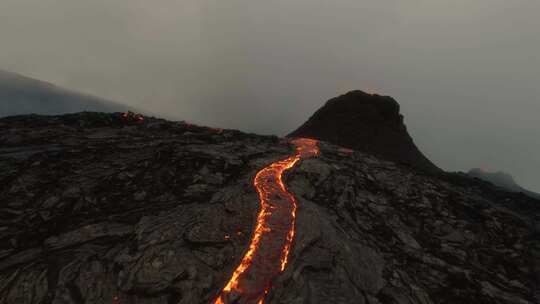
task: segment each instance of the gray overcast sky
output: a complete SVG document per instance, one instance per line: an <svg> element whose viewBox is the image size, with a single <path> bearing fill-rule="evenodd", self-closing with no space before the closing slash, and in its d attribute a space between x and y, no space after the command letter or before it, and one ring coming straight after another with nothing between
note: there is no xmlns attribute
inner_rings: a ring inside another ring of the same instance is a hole
<svg viewBox="0 0 540 304"><path fill-rule="evenodd" d="M282 135L295 128L328 99L352 89L363 89L394 96L401 104L410 131L421 149L436 163L448 170L464 170L480 166L507 171L515 175L521 184L540 192L540 138L538 134L540 130L540 1L536 0L279 0L264 1L242 0L100 0L84 1L62 0L0 0L0 68L52 82L62 86L130 104L170 118L261 133Z"/></svg>

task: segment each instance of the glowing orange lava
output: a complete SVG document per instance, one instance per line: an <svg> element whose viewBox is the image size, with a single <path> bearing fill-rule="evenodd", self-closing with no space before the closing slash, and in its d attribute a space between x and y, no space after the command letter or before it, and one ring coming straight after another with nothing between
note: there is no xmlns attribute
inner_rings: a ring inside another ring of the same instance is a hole
<svg viewBox="0 0 540 304"><path fill-rule="evenodd" d="M296 147L296 154L288 158L271 164L258 172L255 178L254 183L259 195L261 206L256 222L256 226L248 249L239 265L215 302L215 304L226 304L235 303L248 304L252 303L263 304L266 295L270 289L271 280L278 274L285 270L288 260L295 233L295 224L297 204L296 198L287 190L281 177L285 171L292 168L302 159L319 155L319 149L316 140L303 138L291 141Z"/></svg>

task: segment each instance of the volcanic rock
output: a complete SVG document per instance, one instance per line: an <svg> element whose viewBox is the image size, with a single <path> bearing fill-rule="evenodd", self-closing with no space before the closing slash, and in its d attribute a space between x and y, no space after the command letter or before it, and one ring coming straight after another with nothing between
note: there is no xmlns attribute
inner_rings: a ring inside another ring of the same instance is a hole
<svg viewBox="0 0 540 304"><path fill-rule="evenodd" d="M392 97L366 93L361 91L352 91L343 95L330 100L310 117L307 122L287 136L292 137L304 137L322 140L344 147L376 155L382 158L408 165L426 172L437 173L441 171L419 151L408 133L401 114L399 105Z"/></svg>
<svg viewBox="0 0 540 304"><path fill-rule="evenodd" d="M252 181L257 171L273 162L290 156L294 151L288 140L148 118L136 125L124 125L119 114L83 113L61 116L22 116L0 119L0 303L69 303L206 304L215 299L247 250L260 202ZM468 303L540 304L540 202L520 193L509 192L464 175L452 174L431 175L360 151L348 152L329 142L320 142L320 156L303 161L288 173L284 182L298 200L296 233L288 267L274 281L265 302L270 304L315 303L405 304Z"/></svg>

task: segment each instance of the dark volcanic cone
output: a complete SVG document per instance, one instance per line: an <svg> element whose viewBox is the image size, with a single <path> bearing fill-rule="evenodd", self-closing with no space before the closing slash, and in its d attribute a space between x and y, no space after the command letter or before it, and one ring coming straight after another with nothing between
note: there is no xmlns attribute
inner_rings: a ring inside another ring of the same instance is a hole
<svg viewBox="0 0 540 304"><path fill-rule="evenodd" d="M422 154L416 146L408 133L403 121L403 117L400 113L400 106L394 99L388 96L373 95L360 91L352 91L344 95L331 99L321 108L305 123L295 131L287 136L292 137L304 137L317 139L330 142L344 147L367 152L395 162L403 163L430 173L440 172L441 170Z"/></svg>

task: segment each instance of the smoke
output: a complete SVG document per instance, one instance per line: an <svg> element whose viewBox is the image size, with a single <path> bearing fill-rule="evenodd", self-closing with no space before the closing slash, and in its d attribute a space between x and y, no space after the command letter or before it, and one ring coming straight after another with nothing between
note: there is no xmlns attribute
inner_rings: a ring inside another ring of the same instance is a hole
<svg viewBox="0 0 540 304"><path fill-rule="evenodd" d="M364 89L394 96L401 104L411 133L422 150L436 163L448 170L467 170L482 164L513 173L524 187L540 190L536 168L540 168L540 140L538 136L540 45L538 33L540 2L531 0L447 0L429 1L277 0L264 2L241 0L185 0L181 1L107 0L83 1L57 0L5 0L0 2L0 67L85 92L122 102L172 119L185 119L198 123L268 134L284 134L298 126L327 99L353 89Z"/></svg>

